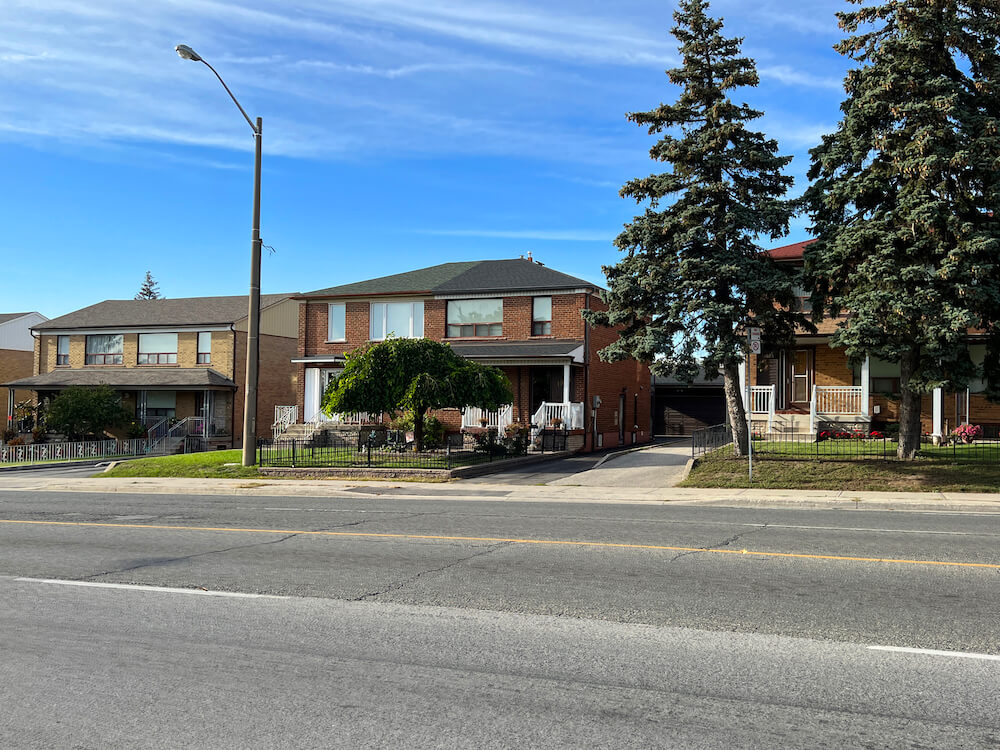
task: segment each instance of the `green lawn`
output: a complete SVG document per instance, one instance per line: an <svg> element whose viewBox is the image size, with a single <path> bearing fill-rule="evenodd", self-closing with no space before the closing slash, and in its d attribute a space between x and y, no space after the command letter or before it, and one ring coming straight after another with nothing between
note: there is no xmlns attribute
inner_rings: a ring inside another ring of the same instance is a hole
<svg viewBox="0 0 1000 750"><path fill-rule="evenodd" d="M913 462L867 458L839 460L832 456L815 460L803 460L815 454L816 446L812 444L795 445L791 456L758 452L759 459L754 462L754 487L773 489L792 489L889 491L1000 492L1000 462L984 462L962 463L952 461L952 448L923 450L924 455ZM731 458L731 448L723 448L698 461L685 481L679 486L713 488L744 488L748 486L747 460ZM969 447L957 446L959 452Z"/></svg>
<svg viewBox="0 0 1000 750"><path fill-rule="evenodd" d="M228 450L130 460L123 462L109 472L96 474L97 477L177 477L236 478L255 477L259 475L256 467L245 467L241 466L242 456L241 450ZM225 466L226 462L236 464L232 466Z"/></svg>

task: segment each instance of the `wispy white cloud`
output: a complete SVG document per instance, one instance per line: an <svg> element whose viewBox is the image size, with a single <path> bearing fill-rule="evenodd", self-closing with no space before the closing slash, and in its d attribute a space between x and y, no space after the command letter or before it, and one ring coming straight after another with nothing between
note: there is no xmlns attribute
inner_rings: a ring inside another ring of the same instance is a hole
<svg viewBox="0 0 1000 750"><path fill-rule="evenodd" d="M505 230L482 228L484 229L419 229L414 231L419 234L458 237L474 237L504 239L516 239L550 241L594 242L610 242L615 237L612 232L596 230L554 230L532 229Z"/></svg>
<svg viewBox="0 0 1000 750"><path fill-rule="evenodd" d="M763 79L770 79L783 84L840 92L844 92L842 79L830 76L818 76L802 70L797 70L787 65L765 65L758 68L760 74Z"/></svg>

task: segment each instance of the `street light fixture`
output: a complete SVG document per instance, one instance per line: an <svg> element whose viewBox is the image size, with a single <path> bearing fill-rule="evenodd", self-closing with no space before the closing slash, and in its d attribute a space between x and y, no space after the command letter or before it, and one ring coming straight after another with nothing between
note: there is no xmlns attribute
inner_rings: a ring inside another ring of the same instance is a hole
<svg viewBox="0 0 1000 750"><path fill-rule="evenodd" d="M246 374L242 447L242 464L247 467L256 464L256 431L259 347L261 248L260 225L261 146L262 120L259 116L254 123L215 69L189 46L181 44L174 47L177 54L184 59L202 63L213 72L253 130L255 142L255 164L252 221L251 269L249 299Z"/></svg>

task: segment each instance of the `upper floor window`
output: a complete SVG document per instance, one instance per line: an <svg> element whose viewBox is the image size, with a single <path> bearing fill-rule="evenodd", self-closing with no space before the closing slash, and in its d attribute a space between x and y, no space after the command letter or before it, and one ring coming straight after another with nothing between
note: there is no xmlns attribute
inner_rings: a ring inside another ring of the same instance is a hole
<svg viewBox="0 0 1000 750"><path fill-rule="evenodd" d="M67 335L59 335L57 338L57 347L56 362L57 366L69 365L69 355L70 337Z"/></svg>
<svg viewBox="0 0 1000 750"><path fill-rule="evenodd" d="M399 303L370 303L370 340L383 340L391 335L400 338L422 338L424 333L423 302L403 302Z"/></svg>
<svg viewBox="0 0 1000 750"><path fill-rule="evenodd" d="M176 333L154 333L152 334L139 334L138 341L138 365L177 364L177 343L178 337Z"/></svg>
<svg viewBox="0 0 1000 750"><path fill-rule="evenodd" d="M123 364L123 336L119 334L106 334L102 335L87 335L86 340L86 347L85 364L91 365L98 364Z"/></svg>
<svg viewBox="0 0 1000 750"><path fill-rule="evenodd" d="M211 332L199 332L197 339L197 364L207 364L211 363L211 340L212 336Z"/></svg>
<svg viewBox="0 0 1000 750"><path fill-rule="evenodd" d="M338 342L346 340L346 305L343 303L331 303L328 307L328 335L327 340L331 342Z"/></svg>
<svg viewBox="0 0 1000 750"><path fill-rule="evenodd" d="M490 337L502 335L503 310L503 302L502 298L457 300L447 302L447 337Z"/></svg>
<svg viewBox="0 0 1000 750"><path fill-rule="evenodd" d="M551 335L552 331L552 297L533 297L532 325L532 336Z"/></svg>

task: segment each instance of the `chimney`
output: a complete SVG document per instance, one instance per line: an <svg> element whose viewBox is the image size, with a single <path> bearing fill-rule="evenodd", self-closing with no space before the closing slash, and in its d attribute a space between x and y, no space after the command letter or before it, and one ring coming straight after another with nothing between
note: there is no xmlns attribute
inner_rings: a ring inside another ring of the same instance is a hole
<svg viewBox="0 0 1000 750"><path fill-rule="evenodd" d="M528 261L532 261L532 254L530 250L527 253L527 258L526 258Z"/></svg>

